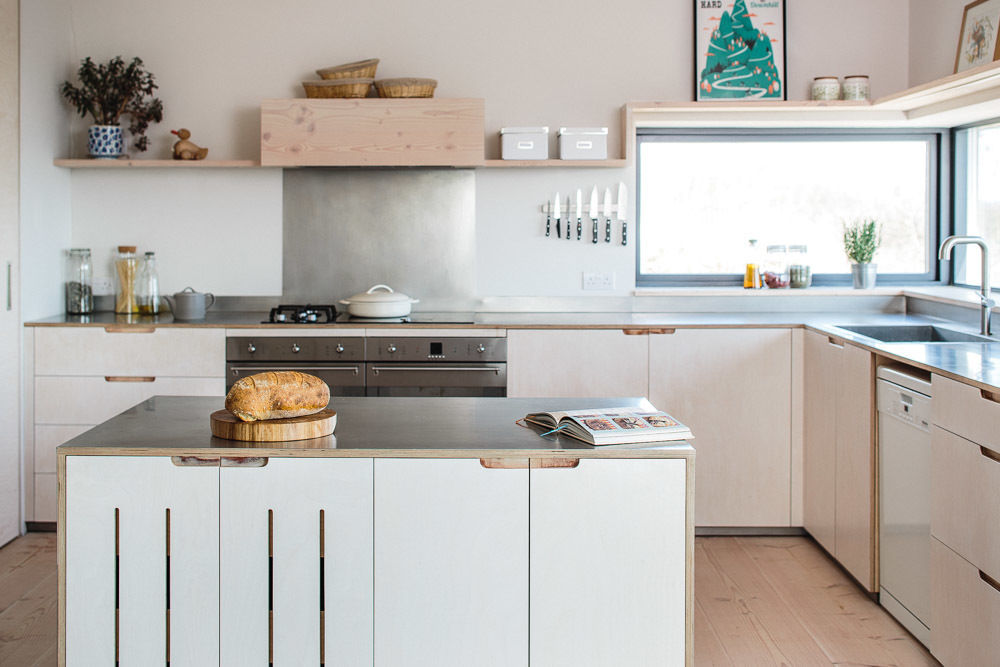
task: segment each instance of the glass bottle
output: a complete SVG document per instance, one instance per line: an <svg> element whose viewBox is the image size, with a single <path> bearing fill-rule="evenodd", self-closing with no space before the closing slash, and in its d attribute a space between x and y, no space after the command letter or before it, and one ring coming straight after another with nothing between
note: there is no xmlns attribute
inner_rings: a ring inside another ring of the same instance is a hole
<svg viewBox="0 0 1000 667"><path fill-rule="evenodd" d="M787 247L784 245L769 245L767 248L766 257L763 269L763 280L765 285L769 288L785 288L789 287L789 281L787 257Z"/></svg>
<svg viewBox="0 0 1000 667"><path fill-rule="evenodd" d="M93 302L91 250L87 248L73 248L68 251L67 258L66 305L66 312L70 314L88 314L93 312L94 306Z"/></svg>
<svg viewBox="0 0 1000 667"><path fill-rule="evenodd" d="M759 252L756 239L749 240L750 247L749 260L746 266L743 287L746 289L757 289L761 287L761 282L759 262Z"/></svg>
<svg viewBox="0 0 1000 667"><path fill-rule="evenodd" d="M118 246L115 260L116 278L116 303L115 312L121 314L129 314L138 312L137 304L135 296L136 286L136 271L137 267L136 246Z"/></svg>
<svg viewBox="0 0 1000 667"><path fill-rule="evenodd" d="M806 245L788 245L788 256L790 288L808 288L811 284L811 268L808 261L808 249Z"/></svg>
<svg viewBox="0 0 1000 667"><path fill-rule="evenodd" d="M139 272L136 293L136 297L139 313L147 315L155 315L159 313L160 294L159 294L157 265L154 251L147 251L145 255Z"/></svg>

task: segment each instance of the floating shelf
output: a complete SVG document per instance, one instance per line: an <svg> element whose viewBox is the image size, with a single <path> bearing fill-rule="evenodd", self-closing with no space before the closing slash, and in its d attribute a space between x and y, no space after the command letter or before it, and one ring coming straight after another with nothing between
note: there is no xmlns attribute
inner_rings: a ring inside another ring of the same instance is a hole
<svg viewBox="0 0 1000 667"><path fill-rule="evenodd" d="M203 169L214 168L261 168L260 162L253 160L180 160L140 159L54 159L53 164L58 167L73 168L106 169L147 168L199 168Z"/></svg>
<svg viewBox="0 0 1000 667"><path fill-rule="evenodd" d="M539 167L598 168L620 168L626 166L627 162L623 157L618 159L590 160L567 160L557 159L535 160L517 160L487 159L483 166L487 168L508 168Z"/></svg>

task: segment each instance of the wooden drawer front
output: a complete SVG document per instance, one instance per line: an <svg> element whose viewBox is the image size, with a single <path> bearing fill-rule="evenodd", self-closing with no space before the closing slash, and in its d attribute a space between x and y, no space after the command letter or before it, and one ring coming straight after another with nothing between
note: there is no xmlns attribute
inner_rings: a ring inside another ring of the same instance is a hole
<svg viewBox="0 0 1000 667"><path fill-rule="evenodd" d="M933 423L974 442L986 446L1000 454L1000 403L984 395L983 391L976 387L952 380L935 374L932 378L933 404Z"/></svg>
<svg viewBox="0 0 1000 667"><path fill-rule="evenodd" d="M931 538L931 652L944 665L952 667L997 665L1000 648L1000 592L980 576L980 571L939 541Z"/></svg>
<svg viewBox="0 0 1000 667"><path fill-rule="evenodd" d="M932 466L931 470L932 510L931 532L934 536L991 576L1000 579L1000 462L983 455L981 446L935 426L932 432Z"/></svg>
<svg viewBox="0 0 1000 667"><path fill-rule="evenodd" d="M35 424L77 424L100 423L144 400L155 395L221 396L225 394L225 378L156 378L151 382L109 382L103 377L35 377Z"/></svg>
<svg viewBox="0 0 1000 667"><path fill-rule="evenodd" d="M130 376L223 377L225 373L225 329L173 329L159 328L143 333L109 333L102 328L40 327L35 329L35 375L91 375Z"/></svg>
<svg viewBox="0 0 1000 667"><path fill-rule="evenodd" d="M34 427L34 473L56 473L56 448L63 443L92 428L95 424L85 425L45 425L39 424Z"/></svg>

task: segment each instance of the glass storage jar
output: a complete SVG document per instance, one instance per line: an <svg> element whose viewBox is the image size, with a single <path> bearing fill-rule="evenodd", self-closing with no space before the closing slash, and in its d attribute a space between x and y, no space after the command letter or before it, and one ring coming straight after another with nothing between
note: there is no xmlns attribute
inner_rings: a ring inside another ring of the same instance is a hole
<svg viewBox="0 0 1000 667"><path fill-rule="evenodd" d="M769 245L766 249L766 255L762 271L762 279L767 288L787 288L789 285L789 279L787 257L787 247L784 245Z"/></svg>
<svg viewBox="0 0 1000 667"><path fill-rule="evenodd" d="M155 315L159 313L160 294L159 294L157 265L154 251L145 253L141 268L139 272L136 293L137 306L140 314Z"/></svg>
<svg viewBox="0 0 1000 667"><path fill-rule="evenodd" d="M136 246L118 246L115 260L116 278L116 301L115 312L121 314L138 313L136 298L136 275L137 267Z"/></svg>
<svg viewBox="0 0 1000 667"><path fill-rule="evenodd" d="M806 245L788 245L788 257L790 286L792 288L808 288L811 284L811 268L808 261L808 249Z"/></svg>
<svg viewBox="0 0 1000 667"><path fill-rule="evenodd" d="M65 285L66 312L70 314L87 314L92 313L94 308L91 252L90 248L73 248L67 252L67 279Z"/></svg>

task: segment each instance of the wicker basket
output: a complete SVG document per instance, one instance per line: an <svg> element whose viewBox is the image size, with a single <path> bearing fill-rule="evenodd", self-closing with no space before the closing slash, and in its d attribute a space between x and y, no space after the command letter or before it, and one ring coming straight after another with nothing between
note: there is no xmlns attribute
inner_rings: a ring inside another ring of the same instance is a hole
<svg viewBox="0 0 1000 667"><path fill-rule="evenodd" d="M374 82L378 96L384 98L426 98L433 97L437 81L433 79L423 78L392 78L379 80Z"/></svg>
<svg viewBox="0 0 1000 667"><path fill-rule="evenodd" d="M344 79L309 81L302 82L307 98L363 98L367 96L370 90L373 80L372 78L354 78L350 79Z"/></svg>
<svg viewBox="0 0 1000 667"><path fill-rule="evenodd" d="M315 71L322 79L327 80L363 78L374 78L377 66L380 61L376 58L353 62L317 70Z"/></svg>

